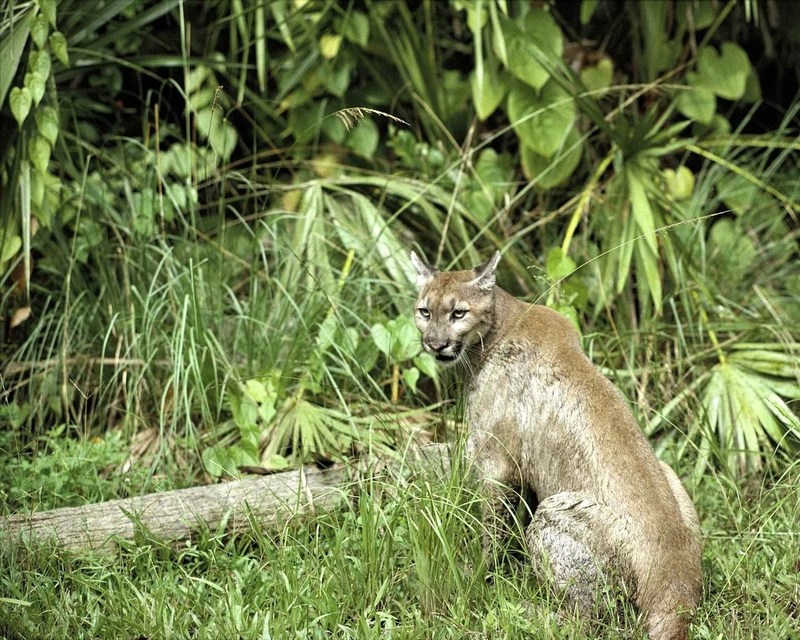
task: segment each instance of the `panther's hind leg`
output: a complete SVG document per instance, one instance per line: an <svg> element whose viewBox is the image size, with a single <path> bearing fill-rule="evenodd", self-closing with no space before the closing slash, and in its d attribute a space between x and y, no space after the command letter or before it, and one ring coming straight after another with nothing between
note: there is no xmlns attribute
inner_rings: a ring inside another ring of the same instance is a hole
<svg viewBox="0 0 800 640"><path fill-rule="evenodd" d="M622 586L619 580L618 560L611 533L617 518L609 508L598 504L575 492L563 492L549 497L539 504L526 531L526 541L537 574L552 582L556 588L564 594L568 606L576 610L583 618L594 618L598 599L607 587L617 588Z"/></svg>

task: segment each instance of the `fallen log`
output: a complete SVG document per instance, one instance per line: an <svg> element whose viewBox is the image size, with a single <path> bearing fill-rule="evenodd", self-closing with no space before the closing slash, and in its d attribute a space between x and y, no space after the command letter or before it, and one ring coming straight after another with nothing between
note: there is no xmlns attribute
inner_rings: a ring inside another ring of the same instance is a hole
<svg viewBox="0 0 800 640"><path fill-rule="evenodd" d="M352 497L360 482L374 474L387 471L391 473L429 469L439 472L449 470L449 453L446 445L431 444L411 450L402 457L369 465L359 464L336 464L327 469L306 468L269 475L109 501L101 503L0 517L0 537L5 541L52 542L64 548L107 550L114 549L118 540L133 540L136 535L143 532L163 542L173 542L188 539L202 529L214 531L224 524L226 531L241 531L256 521L266 526L283 524L295 516L336 508Z"/></svg>

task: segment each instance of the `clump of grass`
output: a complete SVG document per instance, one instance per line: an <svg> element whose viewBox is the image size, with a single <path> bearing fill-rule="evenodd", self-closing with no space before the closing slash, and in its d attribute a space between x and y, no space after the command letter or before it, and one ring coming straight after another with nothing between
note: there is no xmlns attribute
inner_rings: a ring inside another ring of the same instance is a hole
<svg viewBox="0 0 800 640"><path fill-rule="evenodd" d="M700 486L695 494L702 517L705 536L706 599L699 616L698 626L709 629L709 637L724 637L794 638L800 625L800 611L796 605L800 600L800 532L797 527L800 517L800 463L794 462L779 476L753 476L742 481L734 481L723 475L716 475Z"/></svg>
<svg viewBox="0 0 800 640"><path fill-rule="evenodd" d="M0 467L4 470L0 482L0 513L25 512L80 505L123 497L130 494L173 488L176 484L163 478L154 478L145 464L126 463L130 458L129 443L119 430L109 431L101 437L81 438L65 432L66 428L62 425L27 446L20 448L17 434L11 430L0 433Z"/></svg>

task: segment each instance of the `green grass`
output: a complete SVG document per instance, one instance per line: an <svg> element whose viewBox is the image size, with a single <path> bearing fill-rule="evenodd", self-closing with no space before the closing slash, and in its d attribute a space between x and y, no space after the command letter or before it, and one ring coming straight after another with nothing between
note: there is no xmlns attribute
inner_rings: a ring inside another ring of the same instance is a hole
<svg viewBox="0 0 800 640"><path fill-rule="evenodd" d="M248 532L234 536L213 531L173 549L144 538L109 556L5 544L0 547L0 638L165 638L169 637L212 638L643 638L634 625L604 622L590 630L558 613L557 597L540 586L523 563L512 559L498 573L488 573L480 552L479 496L456 475L445 479L421 476L403 480L377 476L354 486L350 506L267 531L255 522ZM779 478L751 477L738 484L708 475L693 492L705 533L705 590L694 628L694 638L796 638L800 624L798 573L800 557L800 463L795 463Z"/></svg>

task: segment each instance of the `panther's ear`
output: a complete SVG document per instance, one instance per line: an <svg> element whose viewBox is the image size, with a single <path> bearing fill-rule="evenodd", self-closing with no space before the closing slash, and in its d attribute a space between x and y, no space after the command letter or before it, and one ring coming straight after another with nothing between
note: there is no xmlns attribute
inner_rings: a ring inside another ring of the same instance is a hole
<svg viewBox="0 0 800 640"><path fill-rule="evenodd" d="M487 261L472 270L476 273L476 278L471 282L480 289L486 291L491 290L495 285L496 279L495 272L501 256L500 251L496 251L494 255Z"/></svg>
<svg viewBox="0 0 800 640"><path fill-rule="evenodd" d="M411 262L417 272L417 285L420 289L428 283L436 274L437 270L429 266L418 257L416 253L412 251L410 255Z"/></svg>

